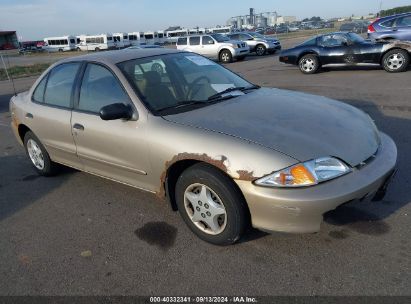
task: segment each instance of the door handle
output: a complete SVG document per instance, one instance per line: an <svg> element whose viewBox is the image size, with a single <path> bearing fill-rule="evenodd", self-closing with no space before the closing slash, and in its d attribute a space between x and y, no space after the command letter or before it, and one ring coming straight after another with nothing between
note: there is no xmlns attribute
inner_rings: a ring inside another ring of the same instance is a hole
<svg viewBox="0 0 411 304"><path fill-rule="evenodd" d="M26 113L25 117L28 118L33 119L34 118L32 114L30 113Z"/></svg>
<svg viewBox="0 0 411 304"><path fill-rule="evenodd" d="M75 129L83 131L84 130L84 126L80 124L76 123L73 125L73 129Z"/></svg>

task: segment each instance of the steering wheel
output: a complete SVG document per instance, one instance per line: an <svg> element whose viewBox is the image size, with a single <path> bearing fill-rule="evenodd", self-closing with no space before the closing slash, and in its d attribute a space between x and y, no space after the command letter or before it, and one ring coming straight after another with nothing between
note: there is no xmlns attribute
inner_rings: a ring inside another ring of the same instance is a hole
<svg viewBox="0 0 411 304"><path fill-rule="evenodd" d="M199 88L197 84L202 80L206 80L209 85L211 82L209 78L205 76L201 76L197 78L194 81L189 84L187 94L187 99L190 100L197 92L198 94ZM197 90L193 90L195 89L196 86L197 88Z"/></svg>

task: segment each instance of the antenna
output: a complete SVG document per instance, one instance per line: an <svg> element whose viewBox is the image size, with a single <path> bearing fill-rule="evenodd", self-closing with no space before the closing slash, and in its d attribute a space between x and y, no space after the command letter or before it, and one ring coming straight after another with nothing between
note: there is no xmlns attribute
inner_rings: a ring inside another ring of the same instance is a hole
<svg viewBox="0 0 411 304"><path fill-rule="evenodd" d="M2 58L3 65L5 69L7 77L8 77L9 81L11 81L13 88L14 96L18 96L17 95L15 87L14 80L12 74L9 74L8 71L7 67L4 61L3 54L0 54L1 56L1 60ZM10 63L8 55L6 55L7 60L7 64L10 69Z"/></svg>

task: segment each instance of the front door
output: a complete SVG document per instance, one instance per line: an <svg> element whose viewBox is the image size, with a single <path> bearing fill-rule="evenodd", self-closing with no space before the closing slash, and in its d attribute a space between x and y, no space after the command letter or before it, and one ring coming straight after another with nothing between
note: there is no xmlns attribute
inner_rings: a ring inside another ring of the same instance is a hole
<svg viewBox="0 0 411 304"><path fill-rule="evenodd" d="M117 103L124 103L134 108L128 95L117 78L107 67L96 64L88 63L84 73L79 93L78 101L75 105L72 116L72 127L73 135L77 148L77 153L84 164L86 171L141 188L147 189L147 175L150 169L148 157L145 128L145 124L138 120L117 120L105 121L100 118L99 113L100 109L107 105Z"/></svg>
<svg viewBox="0 0 411 304"><path fill-rule="evenodd" d="M202 52L201 54L211 58L218 58L218 46L215 41L211 36L202 36L202 43L201 41Z"/></svg>
<svg viewBox="0 0 411 304"><path fill-rule="evenodd" d="M321 48L320 58L322 65L331 64L348 64L353 62L353 51L349 45L347 39L345 35L340 33L332 34L322 36L319 40L319 44Z"/></svg>

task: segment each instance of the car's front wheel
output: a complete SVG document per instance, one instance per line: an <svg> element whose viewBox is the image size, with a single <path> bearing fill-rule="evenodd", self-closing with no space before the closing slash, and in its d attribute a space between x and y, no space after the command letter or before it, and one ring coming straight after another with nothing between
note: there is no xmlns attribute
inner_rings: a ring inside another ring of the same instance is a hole
<svg viewBox="0 0 411 304"><path fill-rule="evenodd" d="M52 162L50 158L48 153L38 138L29 130L24 137L24 144L26 152L35 170L41 175L46 176L50 176L55 174L57 170L58 166L56 163Z"/></svg>
<svg viewBox="0 0 411 304"><path fill-rule="evenodd" d="M255 51L258 56L262 56L265 55L266 51L266 47L264 45L260 44L258 46L257 44Z"/></svg>
<svg viewBox="0 0 411 304"><path fill-rule="evenodd" d="M312 54L306 54L308 55L304 55L299 61L299 67L301 72L305 74L312 74L316 73L319 69L320 67L320 63L318 57Z"/></svg>
<svg viewBox="0 0 411 304"><path fill-rule="evenodd" d="M222 50L220 53L219 58L220 62L225 63L231 63L233 61L231 52L228 50Z"/></svg>
<svg viewBox="0 0 411 304"><path fill-rule="evenodd" d="M218 245L226 245L234 243L240 238L248 224L248 213L246 205L243 198L231 179L219 170L206 164L201 163L190 167L182 173L178 179L175 192L177 205L182 218L192 231L200 238L205 241Z"/></svg>
<svg viewBox="0 0 411 304"><path fill-rule="evenodd" d="M396 50L392 50L386 53L383 58L382 63L384 69L388 72L393 73L402 72L406 71L410 63L410 58L408 52L404 50L398 49Z"/></svg>

